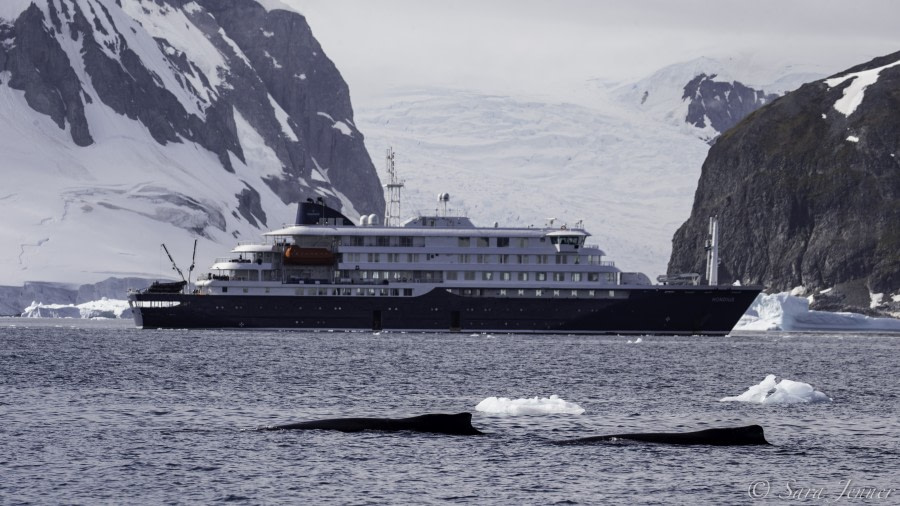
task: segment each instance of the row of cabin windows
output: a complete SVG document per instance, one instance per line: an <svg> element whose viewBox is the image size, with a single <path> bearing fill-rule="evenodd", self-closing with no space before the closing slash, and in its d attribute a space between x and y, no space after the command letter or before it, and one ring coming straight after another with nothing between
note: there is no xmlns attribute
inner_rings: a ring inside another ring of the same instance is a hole
<svg viewBox="0 0 900 506"><path fill-rule="evenodd" d="M405 247L424 246L424 238L417 238L402 236L398 237L392 236L346 236L337 238L337 244L345 246L358 247L376 246L383 247ZM494 238L484 237L458 237L458 247L477 247L484 248L494 246L499 248L510 247L527 248L529 238L520 238L498 237ZM540 237L539 242L545 242L546 238ZM553 244L556 244L556 239L552 238Z"/></svg>
<svg viewBox="0 0 900 506"><path fill-rule="evenodd" d="M347 236L337 238L337 244L340 245L358 247L369 246L392 247L405 247L424 246L424 238L416 238L403 236L399 237L387 236Z"/></svg>
<svg viewBox="0 0 900 506"><path fill-rule="evenodd" d="M458 247L491 247L491 238L485 237L478 237L474 238L468 237L458 237ZM504 247L510 247L511 242L515 247L524 248L528 246L528 238L521 238L497 237L494 241L494 245L499 248ZM540 238L541 242L543 242L545 238Z"/></svg>
<svg viewBox="0 0 900 506"><path fill-rule="evenodd" d="M611 283L616 283L616 272L591 272L587 273L573 272L503 272L447 271L445 275L442 271L388 271L366 270L346 270L336 272L335 277L343 280L380 281L409 282L437 282L443 279L450 281L462 279L468 281L480 280L485 281L530 281L579 282L583 281L592 282L605 281ZM233 275L220 277L225 280L240 281L259 281L256 271L228 271ZM263 281L277 281L274 271L265 271Z"/></svg>
<svg viewBox="0 0 900 506"><path fill-rule="evenodd" d="M413 296L413 289L385 288L339 288L317 287L315 288L296 288L293 294L301 296ZM223 286L221 290L224 293L228 293L228 286ZM250 293L249 288L243 288L241 293ZM265 288L265 293L270 293L270 288Z"/></svg>
<svg viewBox="0 0 900 506"><path fill-rule="evenodd" d="M502 254L498 255L482 254L430 254L425 258L438 262L467 264L471 263L484 264L519 264L523 265L533 263L540 264L555 264L559 265L572 264L600 265L602 256L598 255L577 256L569 255L516 255ZM423 259L422 254L390 253L343 253L340 261L352 263L366 262L371 263L398 263L402 262L417 263Z"/></svg>
<svg viewBox="0 0 900 506"><path fill-rule="evenodd" d="M448 293L469 296L489 296L512 297L516 296L525 297L544 297L548 296L557 297L615 297L617 293L613 290L569 290L523 289L513 290L501 289L497 290L475 289L447 289Z"/></svg>
<svg viewBox="0 0 900 506"><path fill-rule="evenodd" d="M574 272L570 273L564 272L559 272L549 273L549 278L547 272L482 272L466 271L462 272L454 271L446 271L445 280L452 281L462 279L468 281L480 280L485 281L537 281L542 282L550 280L557 282L580 282L584 281L591 282L596 282L603 281L611 283L616 283L617 272L594 272L586 273Z"/></svg>

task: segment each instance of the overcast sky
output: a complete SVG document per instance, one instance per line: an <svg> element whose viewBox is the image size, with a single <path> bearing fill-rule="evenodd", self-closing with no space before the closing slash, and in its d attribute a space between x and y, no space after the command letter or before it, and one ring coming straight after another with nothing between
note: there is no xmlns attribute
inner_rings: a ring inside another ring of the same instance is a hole
<svg viewBox="0 0 900 506"><path fill-rule="evenodd" d="M900 2L893 0L746 0L742 2L698 0L593 1L588 0L280 0L305 14L316 38L347 80L355 98L378 93L395 86L450 86L497 92L532 92L590 78L621 80L643 77L666 65L702 56L717 57L740 56L762 66L792 63L817 66L826 74L900 49Z"/></svg>

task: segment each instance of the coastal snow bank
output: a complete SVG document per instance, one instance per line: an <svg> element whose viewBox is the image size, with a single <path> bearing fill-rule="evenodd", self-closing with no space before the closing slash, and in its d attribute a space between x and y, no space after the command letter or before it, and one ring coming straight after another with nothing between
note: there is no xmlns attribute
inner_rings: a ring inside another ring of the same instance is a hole
<svg viewBox="0 0 900 506"><path fill-rule="evenodd" d="M578 415L582 414L585 410L575 403L565 401L556 395L552 395L548 398L529 398L511 399L503 397L489 397L483 400L475 407L476 411L488 413L515 415L573 414Z"/></svg>
<svg viewBox="0 0 900 506"><path fill-rule="evenodd" d="M854 313L817 311L809 310L809 299L786 292L770 295L760 294L737 324L733 330L769 331L773 330L796 331L900 331L900 320L891 318L876 318Z"/></svg>
<svg viewBox="0 0 900 506"><path fill-rule="evenodd" d="M816 390L809 384L803 382L783 379L779 383L774 374L769 374L762 382L749 388L744 393L737 396L721 398L719 402L743 402L763 404L786 404L832 402L832 399L822 392Z"/></svg>
<svg viewBox="0 0 900 506"><path fill-rule="evenodd" d="M76 305L68 304L45 304L34 302L24 310L21 316L35 318L82 318L89 319L93 318L126 319L132 317L132 311L127 300L104 299L88 302Z"/></svg>

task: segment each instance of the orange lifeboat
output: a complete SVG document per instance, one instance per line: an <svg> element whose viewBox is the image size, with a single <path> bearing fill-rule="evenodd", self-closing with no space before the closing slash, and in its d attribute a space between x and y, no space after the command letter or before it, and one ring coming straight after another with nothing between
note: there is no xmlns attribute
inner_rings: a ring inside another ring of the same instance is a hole
<svg viewBox="0 0 900 506"><path fill-rule="evenodd" d="M284 262L288 265L333 265L335 261L335 255L329 250L325 248L304 248L293 245L287 248L284 255Z"/></svg>

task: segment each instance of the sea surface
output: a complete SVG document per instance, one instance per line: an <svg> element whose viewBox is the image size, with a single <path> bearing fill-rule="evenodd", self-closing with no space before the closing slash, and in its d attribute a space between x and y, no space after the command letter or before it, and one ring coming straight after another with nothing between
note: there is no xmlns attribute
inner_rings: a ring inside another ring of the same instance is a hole
<svg viewBox="0 0 900 506"><path fill-rule="evenodd" d="M163 504L232 502L242 504L746 504L754 502L821 504L900 504L900 477L900 335L750 334L725 337L645 337L587 336L173 330L139 330L122 321L4 319L0 319L0 504ZM471 437L404 433L255 430L260 426L336 417L398 417L473 411L473 425L488 435ZM750 424L761 424L772 447L684 447L622 442L580 446L554 446L553 441L597 435L645 431L685 431ZM826 403L769 405L718 401L739 394L771 375L808 383L834 400ZM486 397L531 398L552 395L582 406L585 413L515 416L475 412L475 406Z"/></svg>

